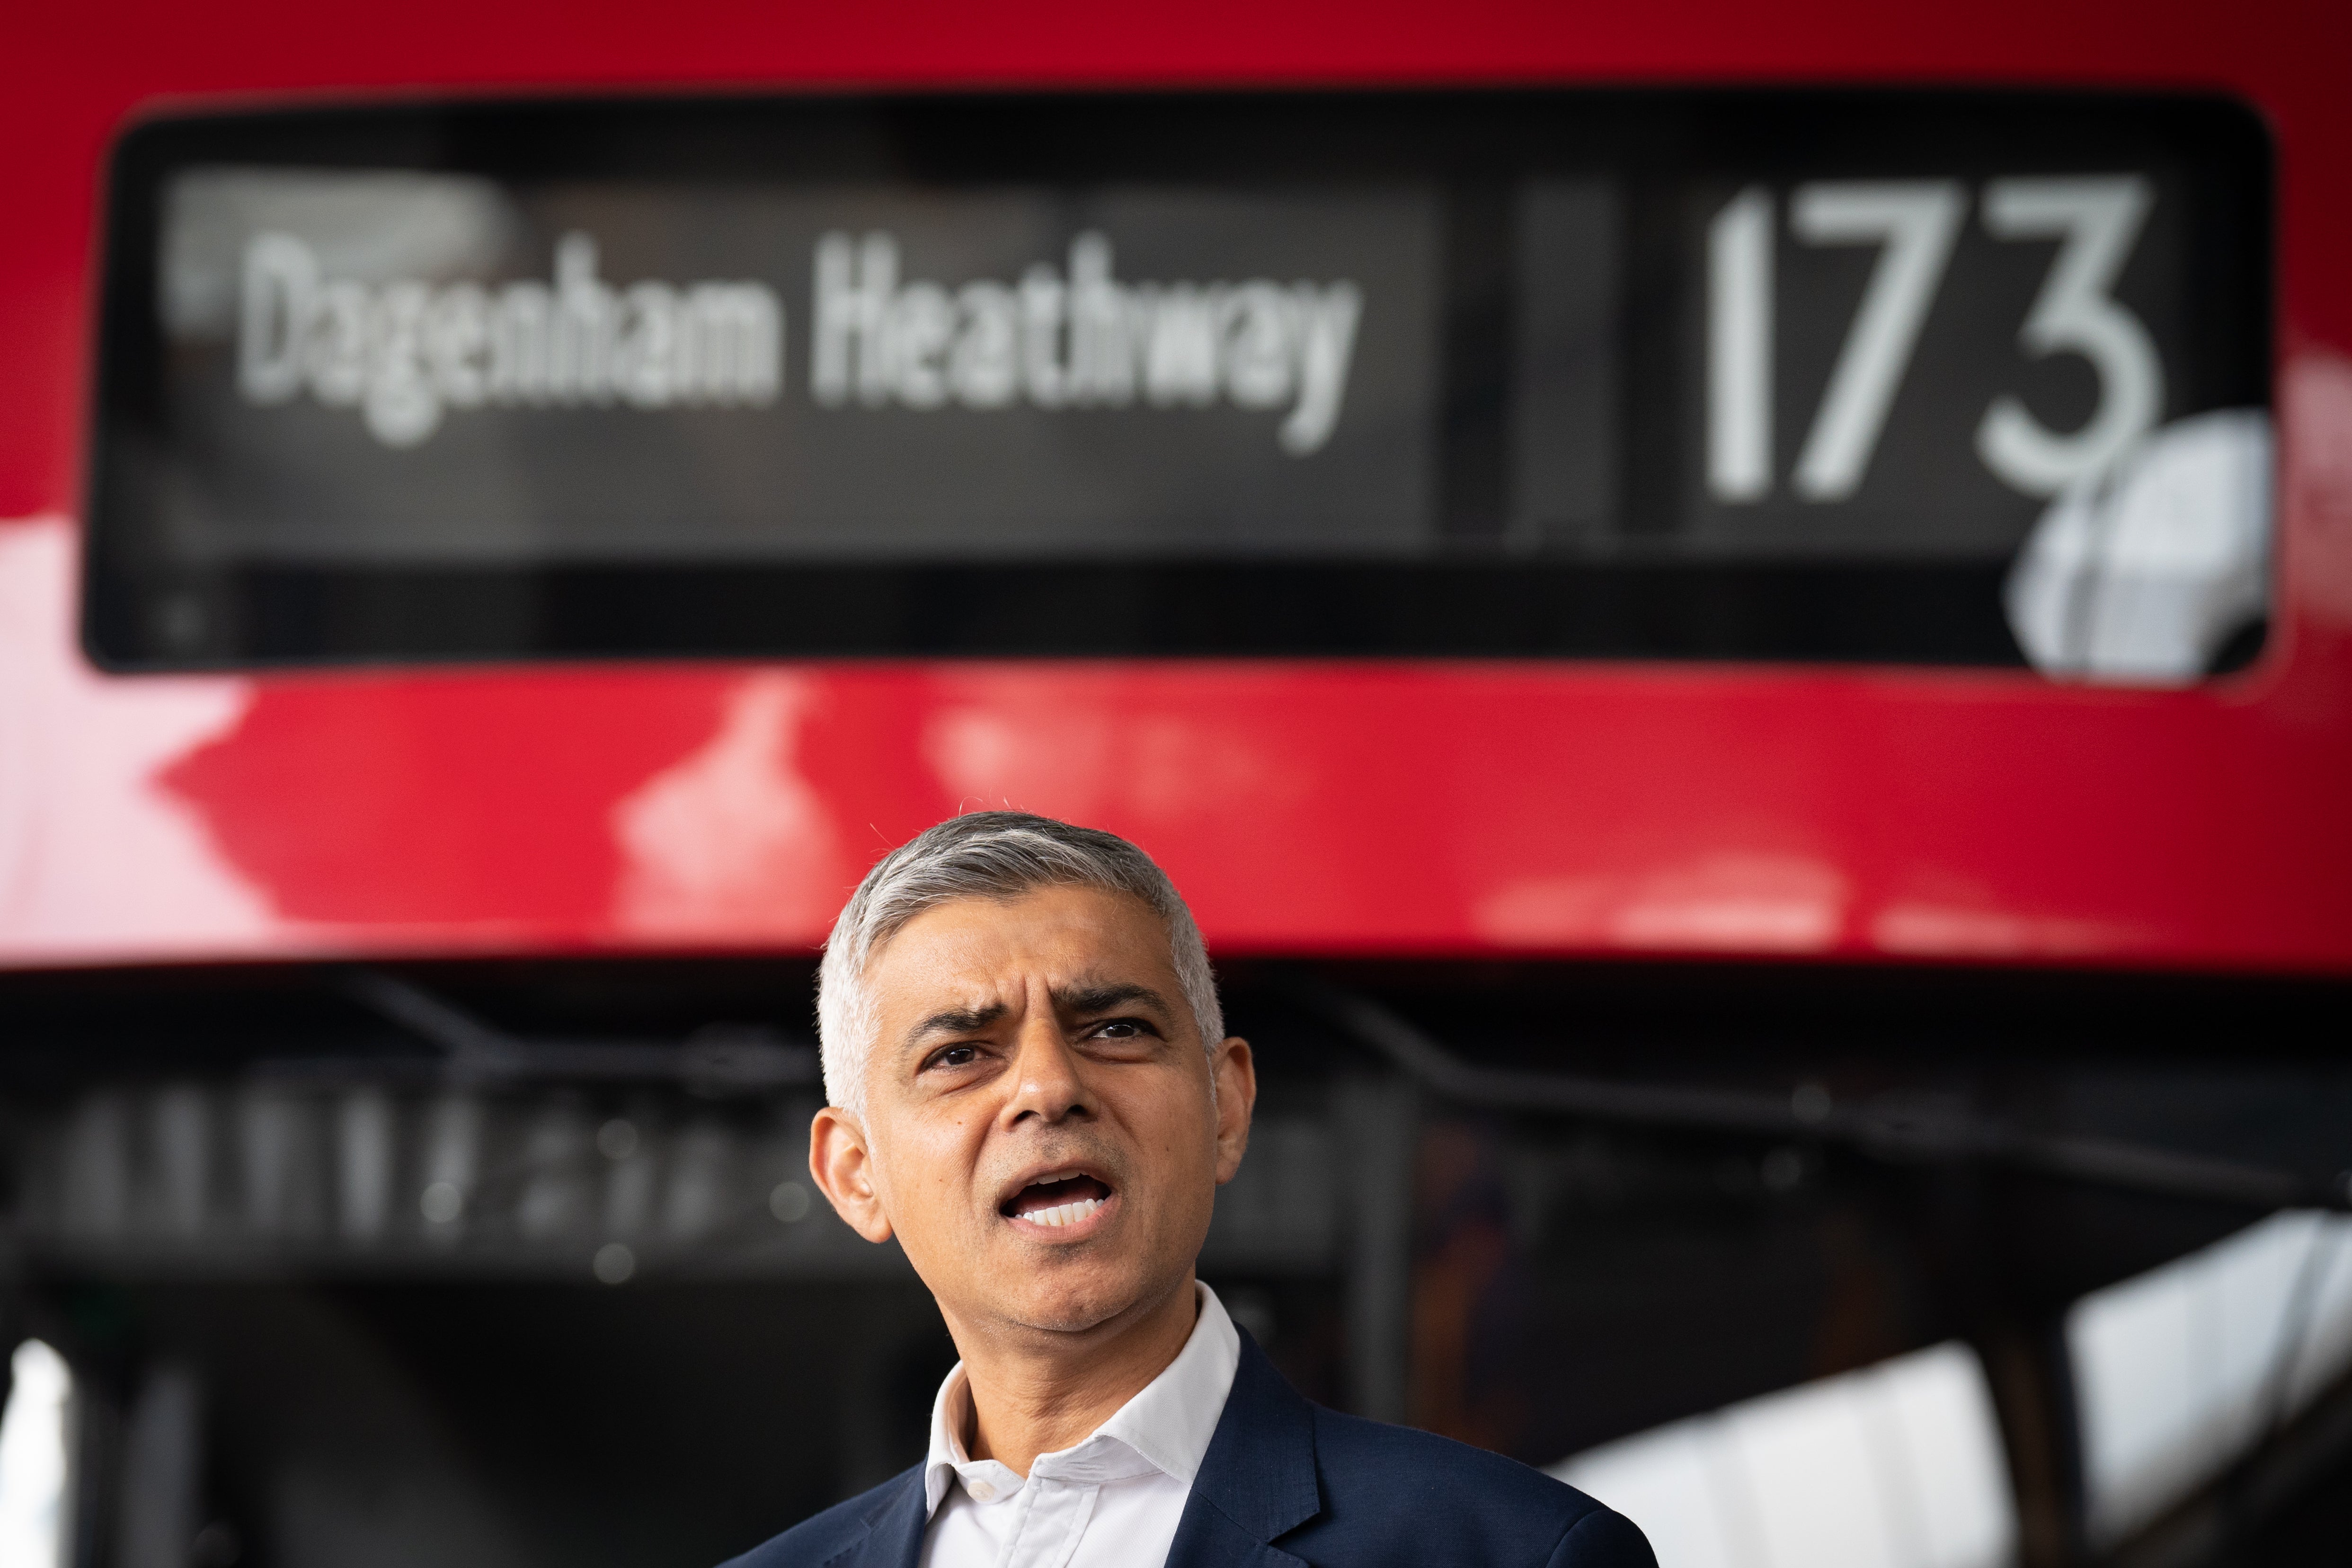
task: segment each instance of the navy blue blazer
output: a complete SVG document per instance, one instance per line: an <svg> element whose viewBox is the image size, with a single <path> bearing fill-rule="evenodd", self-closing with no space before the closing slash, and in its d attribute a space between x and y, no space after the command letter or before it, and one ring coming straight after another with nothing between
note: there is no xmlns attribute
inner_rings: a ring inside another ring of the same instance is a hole
<svg viewBox="0 0 2352 1568"><path fill-rule="evenodd" d="M1312 1405L1296 1393L1243 1330L1241 1357L1231 1393L1188 1499L1167 1559L1167 1568L1375 1568L1458 1564L1469 1568L1656 1568L1648 1542L1631 1521L1583 1494L1516 1461L1423 1432L1347 1416ZM922 1466L821 1513L727 1564L724 1568L917 1568L926 1529Z"/></svg>

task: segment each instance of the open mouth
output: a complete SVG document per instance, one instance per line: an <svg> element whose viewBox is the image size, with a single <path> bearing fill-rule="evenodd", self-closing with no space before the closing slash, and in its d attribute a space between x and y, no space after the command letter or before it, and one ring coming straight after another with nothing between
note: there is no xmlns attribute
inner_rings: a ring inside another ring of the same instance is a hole
<svg viewBox="0 0 2352 1568"><path fill-rule="evenodd" d="M1003 1215L1051 1228L1066 1228L1082 1225L1097 1214L1113 1195L1113 1189L1094 1176L1077 1173L1054 1176L1028 1184L1000 1207Z"/></svg>

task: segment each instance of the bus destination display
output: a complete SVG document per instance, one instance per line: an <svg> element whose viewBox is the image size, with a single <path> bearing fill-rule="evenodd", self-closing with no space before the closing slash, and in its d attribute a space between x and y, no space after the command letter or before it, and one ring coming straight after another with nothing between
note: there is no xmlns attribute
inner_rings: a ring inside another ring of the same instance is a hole
<svg viewBox="0 0 2352 1568"><path fill-rule="evenodd" d="M2018 588L2063 497L2121 472L2199 418L2267 403L2267 149L2242 114L2209 100L2015 99L1993 120L1955 98L1549 95L421 107L152 123L117 151L87 622L94 653L126 667L326 659L735 654L1622 655L2014 663L2037 651ZM2200 664L2262 613L2261 572L2183 611Z"/></svg>
<svg viewBox="0 0 2352 1568"><path fill-rule="evenodd" d="M1404 550L1416 544L1433 476L1436 204L1414 193L999 192L921 197L883 189L684 192L609 184L516 191L474 178L245 170L192 172L170 189L163 278L175 418L211 504L176 518L198 557L393 561L971 557L1212 549L1242 553Z"/></svg>

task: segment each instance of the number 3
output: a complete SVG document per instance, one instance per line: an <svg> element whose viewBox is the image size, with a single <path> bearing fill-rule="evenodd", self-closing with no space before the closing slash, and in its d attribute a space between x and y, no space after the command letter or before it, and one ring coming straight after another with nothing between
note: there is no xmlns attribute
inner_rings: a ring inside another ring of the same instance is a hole
<svg viewBox="0 0 2352 1568"><path fill-rule="evenodd" d="M1977 431L1976 448L1989 469L2014 488L2033 496L2051 496L2078 476L2101 469L2154 425L2162 409L2165 382L2159 355L2145 326L2109 293L2146 221L2154 198L2148 181L2134 176L2089 178L2007 178L1990 183L1982 198L1982 222L2000 239L2063 238L2063 244L2018 337L2022 347L2035 357L2074 351L2089 361L2100 381L2100 397L2091 419L2072 434L2054 434L2040 423L2014 393L2004 393L1990 404Z"/></svg>

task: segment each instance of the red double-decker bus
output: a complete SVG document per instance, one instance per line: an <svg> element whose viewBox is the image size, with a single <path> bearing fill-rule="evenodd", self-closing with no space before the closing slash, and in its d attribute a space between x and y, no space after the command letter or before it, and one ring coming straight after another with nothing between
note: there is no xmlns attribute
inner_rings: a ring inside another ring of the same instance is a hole
<svg viewBox="0 0 2352 1568"><path fill-rule="evenodd" d="M1268 1077L1265 1113L1202 1268L1295 1382L1319 1399L1551 1465L1643 1522L1669 1568L2336 1560L2352 1489L2352 1258L2340 1259L2352 1093L2336 1019L2352 992L2352 28L2324 6L1868 9L969 11L419 9L339 16L246 2L18 18L0 297L0 1053L12 1402L0 1443L0 1548L95 1565L715 1562L912 1461L951 1345L902 1256L860 1243L812 1200L813 959L845 894L881 851L957 810L1012 804L1130 836L1186 891Z"/></svg>

